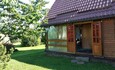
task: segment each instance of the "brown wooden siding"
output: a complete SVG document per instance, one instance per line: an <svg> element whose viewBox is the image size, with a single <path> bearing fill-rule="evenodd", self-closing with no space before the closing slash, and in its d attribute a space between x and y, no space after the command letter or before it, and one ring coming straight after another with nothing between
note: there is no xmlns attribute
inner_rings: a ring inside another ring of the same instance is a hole
<svg viewBox="0 0 115 70"><path fill-rule="evenodd" d="M115 58L115 21L114 23L115 20L113 19L105 19L107 20L103 20L102 23L102 29L103 43L103 55L106 57L111 57Z"/></svg>

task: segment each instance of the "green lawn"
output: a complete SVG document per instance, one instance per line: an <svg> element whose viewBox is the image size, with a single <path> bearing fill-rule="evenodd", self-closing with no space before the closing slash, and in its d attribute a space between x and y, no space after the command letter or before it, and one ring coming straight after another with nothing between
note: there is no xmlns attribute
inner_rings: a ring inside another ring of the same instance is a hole
<svg viewBox="0 0 115 70"><path fill-rule="evenodd" d="M71 63L71 59L69 58L59 57L49 56L45 55L44 50L44 45L40 45L42 46L34 47L20 47L16 48L20 51L18 52L13 53L11 61L9 62L7 68L4 70L115 70L115 68L108 64L101 63L97 62L98 63L90 62L82 65L78 65L75 63Z"/></svg>

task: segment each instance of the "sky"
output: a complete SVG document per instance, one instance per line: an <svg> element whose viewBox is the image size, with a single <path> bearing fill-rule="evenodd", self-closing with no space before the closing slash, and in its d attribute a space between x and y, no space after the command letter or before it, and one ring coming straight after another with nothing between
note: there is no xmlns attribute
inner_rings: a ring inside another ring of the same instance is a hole
<svg viewBox="0 0 115 70"><path fill-rule="evenodd" d="M47 8L51 8L51 7L55 1L56 0L45 0L49 2L46 6Z"/></svg>
<svg viewBox="0 0 115 70"><path fill-rule="evenodd" d="M45 1L50 2L46 5L47 6L45 7L50 9L53 4L55 1L56 0L47 0ZM30 4L29 0L19 0L25 3Z"/></svg>

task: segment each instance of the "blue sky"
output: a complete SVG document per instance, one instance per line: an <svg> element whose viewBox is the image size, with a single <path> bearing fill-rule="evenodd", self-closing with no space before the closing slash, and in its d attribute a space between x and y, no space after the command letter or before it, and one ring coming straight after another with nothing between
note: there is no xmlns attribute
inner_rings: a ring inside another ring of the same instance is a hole
<svg viewBox="0 0 115 70"><path fill-rule="evenodd" d="M45 0L49 2L46 6L47 8L51 8L51 7L55 1L56 0ZM29 0L19 0L22 1L25 3L29 3L28 4L30 3Z"/></svg>

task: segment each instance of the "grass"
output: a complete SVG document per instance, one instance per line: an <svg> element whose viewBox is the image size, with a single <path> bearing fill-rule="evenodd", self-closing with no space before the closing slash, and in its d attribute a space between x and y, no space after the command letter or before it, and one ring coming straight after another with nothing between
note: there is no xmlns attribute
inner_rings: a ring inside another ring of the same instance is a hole
<svg viewBox="0 0 115 70"><path fill-rule="evenodd" d="M40 45L42 46L32 47L19 47L18 45L17 49L20 51L13 53L14 54L10 57L12 57L11 61L8 64L7 68L4 70L115 70L115 68L111 65L97 62L95 63L96 62L91 62L81 65L79 65L75 63L71 63L71 59L69 58L59 57L49 56L45 55L44 50L44 45Z"/></svg>

